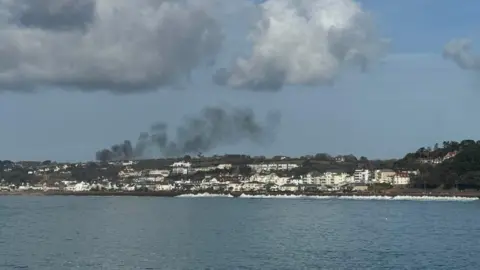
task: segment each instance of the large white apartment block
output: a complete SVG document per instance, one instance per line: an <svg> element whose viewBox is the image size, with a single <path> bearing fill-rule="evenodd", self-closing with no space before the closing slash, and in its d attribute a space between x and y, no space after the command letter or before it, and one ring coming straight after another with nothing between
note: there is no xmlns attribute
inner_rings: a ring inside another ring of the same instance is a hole
<svg viewBox="0 0 480 270"><path fill-rule="evenodd" d="M368 183L370 180L370 171L365 169L356 169L354 173L354 182L357 183Z"/></svg>
<svg viewBox="0 0 480 270"><path fill-rule="evenodd" d="M271 163L253 164L249 164L248 167L252 168L253 171L257 172L276 171L287 171L299 167L298 164L289 163L285 163L284 162L280 163Z"/></svg>

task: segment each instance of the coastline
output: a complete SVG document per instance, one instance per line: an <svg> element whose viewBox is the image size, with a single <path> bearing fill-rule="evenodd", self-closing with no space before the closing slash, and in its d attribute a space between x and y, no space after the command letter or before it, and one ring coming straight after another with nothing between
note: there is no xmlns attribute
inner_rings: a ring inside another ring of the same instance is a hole
<svg viewBox="0 0 480 270"><path fill-rule="evenodd" d="M350 197L355 197L359 198L364 197L387 197L391 198L400 197L419 197L460 198L473 198L480 199L480 192L445 192L433 191L425 193L423 191L389 192L380 193L376 192L295 192L213 192L209 191L193 192L171 191L131 191L127 192L123 191L92 191L78 192L56 191L9 191L7 192L0 192L0 196L84 196L99 197L122 196L145 197L192 197L206 195L213 197L216 196L230 197L235 198L242 197L302 197L306 198L311 197L329 197L333 198Z"/></svg>

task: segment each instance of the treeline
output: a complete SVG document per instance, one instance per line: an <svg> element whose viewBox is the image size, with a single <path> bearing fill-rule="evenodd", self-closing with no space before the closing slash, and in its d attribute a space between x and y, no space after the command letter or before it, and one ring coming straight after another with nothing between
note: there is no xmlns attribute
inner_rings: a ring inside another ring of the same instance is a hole
<svg viewBox="0 0 480 270"><path fill-rule="evenodd" d="M464 140L459 142L455 141L444 141L442 145L436 144L432 147L422 147L415 152L407 154L402 160L398 161L396 165L418 169L421 173L417 176L413 177L411 182L413 187L420 188L441 188L446 189L457 188L460 190L471 189L480 190L480 141L468 140ZM440 159L452 152L457 152L457 155L438 164L425 163L417 162L421 159Z"/></svg>

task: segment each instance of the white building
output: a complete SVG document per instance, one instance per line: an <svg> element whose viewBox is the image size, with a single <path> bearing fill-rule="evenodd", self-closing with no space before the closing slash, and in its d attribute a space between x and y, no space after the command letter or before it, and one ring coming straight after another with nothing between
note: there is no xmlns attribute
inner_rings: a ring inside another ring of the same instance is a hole
<svg viewBox="0 0 480 270"><path fill-rule="evenodd" d="M307 174L304 176L302 176L303 183L301 184L310 185L320 185L323 178L323 176L319 173L315 171Z"/></svg>
<svg viewBox="0 0 480 270"><path fill-rule="evenodd" d="M171 165L172 169L172 173L175 174L188 174L192 166L190 162L176 162Z"/></svg>
<svg viewBox="0 0 480 270"><path fill-rule="evenodd" d="M202 171L203 172L208 172L216 170L218 168L215 166L209 166L207 167L197 167L190 169L193 171L198 172Z"/></svg>
<svg viewBox="0 0 480 270"><path fill-rule="evenodd" d="M380 183L393 183L393 179L396 174L395 171L394 171L390 169L378 169L380 170L376 170L374 174L374 178L375 182Z"/></svg>
<svg viewBox="0 0 480 270"><path fill-rule="evenodd" d="M217 168L221 170L227 170L232 168L232 164L220 164L215 168Z"/></svg>
<svg viewBox="0 0 480 270"><path fill-rule="evenodd" d="M410 178L408 174L406 173L397 173L393 178L393 185L398 185L405 186L409 184L410 184Z"/></svg>
<svg viewBox="0 0 480 270"><path fill-rule="evenodd" d="M356 169L354 173L354 179L355 183L368 183L370 179L370 171L365 169Z"/></svg>
<svg viewBox="0 0 480 270"><path fill-rule="evenodd" d="M350 175L345 172L341 171L328 171L324 173L323 178L321 182L321 184L332 186L336 186L345 184L346 183L351 179L349 179Z"/></svg>
<svg viewBox="0 0 480 270"><path fill-rule="evenodd" d="M278 162L280 163L271 163L253 164L246 165L251 168L252 168L253 171L258 172L279 171L286 171L294 169L300 167L296 164L283 162Z"/></svg>
<svg viewBox="0 0 480 270"><path fill-rule="evenodd" d="M66 189L68 191L78 192L89 191L91 188L89 184L84 182L81 182L76 184L67 186Z"/></svg>
<svg viewBox="0 0 480 270"><path fill-rule="evenodd" d="M299 190L299 186L298 185L290 184L285 184L287 185L283 185L279 187L280 192L281 191L288 192L295 192Z"/></svg>
<svg viewBox="0 0 480 270"><path fill-rule="evenodd" d="M142 173L140 172L142 171L136 171L132 169L128 168L119 172L118 176L122 178L135 177L140 177Z"/></svg>
<svg viewBox="0 0 480 270"><path fill-rule="evenodd" d="M246 182L242 184L241 190L244 191L257 191L264 190L265 188L265 184L258 182Z"/></svg>
<svg viewBox="0 0 480 270"><path fill-rule="evenodd" d="M158 191L170 191L174 189L174 186L170 184L166 183L163 183L155 185L155 190Z"/></svg>
<svg viewBox="0 0 480 270"><path fill-rule="evenodd" d="M250 177L247 181L250 182L259 182L265 184L275 184L280 186L288 183L290 179L287 177L280 177L274 173L270 173L272 174L265 175L255 174L251 176Z"/></svg>
<svg viewBox="0 0 480 270"><path fill-rule="evenodd" d="M149 176L155 176L168 177L170 173L170 171L168 170L150 170L148 173Z"/></svg>

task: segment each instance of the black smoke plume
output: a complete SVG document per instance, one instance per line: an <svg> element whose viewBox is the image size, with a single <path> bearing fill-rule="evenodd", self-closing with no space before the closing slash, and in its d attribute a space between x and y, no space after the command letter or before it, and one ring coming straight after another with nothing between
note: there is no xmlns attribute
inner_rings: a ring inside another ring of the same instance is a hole
<svg viewBox="0 0 480 270"><path fill-rule="evenodd" d="M280 115L277 111L269 113L266 119L263 123L257 120L253 111L249 109L241 108L235 108L228 110L216 107L207 107L197 116L191 116L185 119L184 123L176 129L176 135L172 138L169 137L167 124L160 122L152 125L149 132L142 132L139 137L134 148L131 142L127 140L120 144L116 144L108 149L99 150L96 154L97 161L128 160L144 158L155 153L159 153L164 157L177 157L189 154L196 154L213 150L217 147L221 146L232 145L242 141L250 141L257 144L265 144L273 141L275 130L280 121Z"/></svg>

